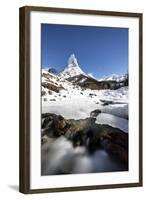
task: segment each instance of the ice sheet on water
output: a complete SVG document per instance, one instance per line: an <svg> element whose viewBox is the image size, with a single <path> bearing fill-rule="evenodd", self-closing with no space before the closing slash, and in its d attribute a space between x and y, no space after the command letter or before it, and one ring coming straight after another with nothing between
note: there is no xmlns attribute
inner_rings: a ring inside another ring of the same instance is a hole
<svg viewBox="0 0 146 200"><path fill-rule="evenodd" d="M100 124L106 124L116 128L118 128L127 133L128 131L128 120L124 119L125 118L117 117L117 116L105 113L102 113L98 115L96 119L95 123Z"/></svg>

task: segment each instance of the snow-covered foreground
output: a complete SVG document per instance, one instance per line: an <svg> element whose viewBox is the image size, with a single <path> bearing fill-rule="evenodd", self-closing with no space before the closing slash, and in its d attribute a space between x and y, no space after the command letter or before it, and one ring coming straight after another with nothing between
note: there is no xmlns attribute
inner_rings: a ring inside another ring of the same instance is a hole
<svg viewBox="0 0 146 200"><path fill-rule="evenodd" d="M42 82L46 82L49 81L50 83L63 88L59 92L51 91L51 95L48 90L48 89L43 87L42 91L43 91L47 94L42 97L42 113L53 113L58 115L62 115L65 119L84 119L90 116L91 112L97 109L101 111L101 114L98 114L96 122L102 124L108 124L114 127L120 128L120 129L128 133L128 87L122 87L116 90L108 90L110 89L102 90L98 90L84 89L77 85L75 85L61 77L56 76L52 74L50 74L48 79L42 76ZM44 70L42 73L46 73Z"/></svg>

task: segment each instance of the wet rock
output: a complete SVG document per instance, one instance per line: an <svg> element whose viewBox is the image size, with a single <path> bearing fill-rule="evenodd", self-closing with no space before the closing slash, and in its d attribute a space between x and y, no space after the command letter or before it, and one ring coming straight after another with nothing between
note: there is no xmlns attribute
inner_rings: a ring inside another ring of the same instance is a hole
<svg viewBox="0 0 146 200"><path fill-rule="evenodd" d="M98 124L95 123L96 118L89 118L76 120L72 119L66 119L62 116L53 114L45 113L46 114L42 114L42 137L46 136L50 137L54 137L56 138L62 136L71 141L73 146L75 147L79 146L83 146L86 147L89 153L93 153L98 149L103 149L107 152L115 157L119 160L123 162L128 162L128 134L117 128L112 127L108 125L104 125ZM93 114L97 114L101 111L97 110Z"/></svg>
<svg viewBox="0 0 146 200"><path fill-rule="evenodd" d="M112 142L108 142L108 144L107 144L105 149L110 153L121 160L121 161L128 162L128 151L123 147L117 144Z"/></svg>
<svg viewBox="0 0 146 200"><path fill-rule="evenodd" d="M103 105L106 106L104 105L114 104L114 102L109 100L104 100L100 99L100 102L104 103L101 105Z"/></svg>
<svg viewBox="0 0 146 200"><path fill-rule="evenodd" d="M42 115L42 122L41 127L42 127L41 131L41 135L43 136L46 135L50 137L53 137L54 136L53 123L55 115L56 114L45 113L43 114Z"/></svg>
<svg viewBox="0 0 146 200"><path fill-rule="evenodd" d="M97 115L101 113L101 110L97 109L95 110L94 110L90 113L90 117L97 117Z"/></svg>
<svg viewBox="0 0 146 200"><path fill-rule="evenodd" d="M125 162L128 162L128 134L124 132L119 129L111 127L112 126L95 124L91 126L86 133L86 145L90 153L94 153L97 149L101 149L104 148L109 154L113 155L118 159Z"/></svg>
<svg viewBox="0 0 146 200"><path fill-rule="evenodd" d="M58 116L56 116L53 122L54 124L54 128L57 129L62 129L60 130L64 129L65 125L66 127L66 122L64 118L60 115Z"/></svg>
<svg viewBox="0 0 146 200"><path fill-rule="evenodd" d="M110 130L101 137L101 146L108 152L113 155L120 160L126 162L128 162L128 134L123 132L118 129L114 129L116 130L111 130L110 132Z"/></svg>
<svg viewBox="0 0 146 200"><path fill-rule="evenodd" d="M68 129L68 125L67 121L60 115L57 115L49 113L44 113L46 114L42 114L42 135L46 135L45 134L49 136L57 137L65 134Z"/></svg>
<svg viewBox="0 0 146 200"><path fill-rule="evenodd" d="M51 115L47 115L44 117L42 117L42 129L46 128L46 127L50 126L50 122L53 122L53 116Z"/></svg>

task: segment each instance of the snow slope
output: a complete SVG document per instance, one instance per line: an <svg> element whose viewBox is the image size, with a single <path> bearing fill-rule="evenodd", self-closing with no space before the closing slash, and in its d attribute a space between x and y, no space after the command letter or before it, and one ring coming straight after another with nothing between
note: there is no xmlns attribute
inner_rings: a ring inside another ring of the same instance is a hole
<svg viewBox="0 0 146 200"><path fill-rule="evenodd" d="M102 78L98 79L98 81L113 81L120 82L124 81L127 77L126 73L125 75L123 75L111 74L113 75L105 76Z"/></svg>
<svg viewBox="0 0 146 200"><path fill-rule="evenodd" d="M97 109L101 110L101 114L97 116L96 122L102 124L108 124L114 127L120 128L121 129L128 133L128 87L123 87L116 90L99 90L83 89L79 86L72 83L62 77L49 73L42 69L42 74L46 74L42 76L42 83L46 82L61 88L58 93L42 86L42 91L45 91L46 93L42 98L42 112L45 113L49 112L61 115L67 119L84 119L91 116L90 115L91 112Z"/></svg>

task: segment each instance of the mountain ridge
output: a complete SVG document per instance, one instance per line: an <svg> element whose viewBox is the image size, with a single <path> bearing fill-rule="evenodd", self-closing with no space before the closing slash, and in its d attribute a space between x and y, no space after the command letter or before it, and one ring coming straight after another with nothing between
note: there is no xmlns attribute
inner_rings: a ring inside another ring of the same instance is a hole
<svg viewBox="0 0 146 200"><path fill-rule="evenodd" d="M117 89L121 87L129 85L128 84L128 75L126 74L122 75L112 74L108 76L104 76L104 77L99 79L95 78L93 73L91 77L91 73L87 74L85 73L79 65L76 57L75 54L71 54L68 59L67 64L62 72L58 73L57 72L54 68L50 68L47 70L48 72L58 76L59 77L70 82L79 86L83 88L88 88L93 90L110 89Z"/></svg>

